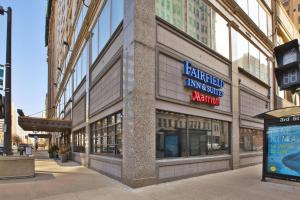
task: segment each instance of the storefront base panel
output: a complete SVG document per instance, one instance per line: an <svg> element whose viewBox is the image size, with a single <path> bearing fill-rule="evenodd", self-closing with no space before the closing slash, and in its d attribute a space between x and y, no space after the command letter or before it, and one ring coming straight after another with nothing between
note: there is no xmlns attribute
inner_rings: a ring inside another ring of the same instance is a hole
<svg viewBox="0 0 300 200"><path fill-rule="evenodd" d="M245 167L258 164L261 164L263 159L262 154L260 151L259 153L255 153L243 154L240 155L240 167Z"/></svg>
<svg viewBox="0 0 300 200"><path fill-rule="evenodd" d="M111 158L104 157L100 156L90 155L89 157L90 163L89 161L89 166L90 168L100 172L101 173L102 173L118 180L122 179L121 178L121 171L122 171L121 167L121 163L122 163L121 159Z"/></svg>
<svg viewBox="0 0 300 200"><path fill-rule="evenodd" d="M158 165L158 178L160 182L169 181L176 179L187 177L194 176L211 173L222 171L225 171L230 169L231 157L228 156L224 157L214 158L213 160L205 159L198 159L186 160L186 163L181 163L185 161L181 161L177 160L174 164L174 161L170 161L170 163L167 162L169 161L159 162Z"/></svg>
<svg viewBox="0 0 300 200"><path fill-rule="evenodd" d="M85 158L86 154L84 153L72 152L72 160L82 165L86 165L86 156Z"/></svg>

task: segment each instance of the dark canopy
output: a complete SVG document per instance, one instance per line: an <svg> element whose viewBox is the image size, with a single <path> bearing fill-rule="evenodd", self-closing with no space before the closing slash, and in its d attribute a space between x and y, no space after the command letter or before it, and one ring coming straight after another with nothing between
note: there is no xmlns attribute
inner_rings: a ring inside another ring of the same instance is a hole
<svg viewBox="0 0 300 200"><path fill-rule="evenodd" d="M71 129L71 121L69 120L62 120L54 119L40 118L23 116L19 116L18 118L18 122L21 127L26 131L36 131L55 132L61 132L70 131Z"/></svg>

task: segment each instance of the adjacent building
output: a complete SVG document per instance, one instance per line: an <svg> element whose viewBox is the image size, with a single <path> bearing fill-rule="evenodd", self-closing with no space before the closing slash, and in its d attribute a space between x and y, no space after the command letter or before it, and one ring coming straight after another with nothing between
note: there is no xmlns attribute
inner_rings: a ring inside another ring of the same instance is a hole
<svg viewBox="0 0 300 200"><path fill-rule="evenodd" d="M294 24L298 32L300 32L300 1L298 0L281 0L283 6L286 11L287 15L288 15Z"/></svg>
<svg viewBox="0 0 300 200"><path fill-rule="evenodd" d="M134 187L152 184L196 175L234 169L259 163L262 159L262 140L263 120L254 117L258 114L282 106L299 104L299 96L295 94L281 95L275 81L273 71L275 64L273 49L279 42L299 37L290 21L284 22L279 19L286 19L286 13L278 0L141 0L137 1L125 0L104 0L76 1L62 0L54 1L48 0L48 9L46 21L46 44L48 48L48 91L46 97L47 117L63 120L72 120L72 129L64 132L54 132L52 141L58 144L71 146L74 160ZM280 104L279 100L288 102Z"/></svg>

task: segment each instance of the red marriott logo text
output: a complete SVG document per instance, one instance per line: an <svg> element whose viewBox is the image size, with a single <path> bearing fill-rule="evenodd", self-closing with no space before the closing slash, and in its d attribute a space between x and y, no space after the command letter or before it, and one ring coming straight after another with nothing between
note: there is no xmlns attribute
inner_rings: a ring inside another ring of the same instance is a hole
<svg viewBox="0 0 300 200"><path fill-rule="evenodd" d="M219 106L220 104L220 98L218 97L214 97L201 93L197 91L192 91L191 100L191 101L196 102L204 103L215 106Z"/></svg>

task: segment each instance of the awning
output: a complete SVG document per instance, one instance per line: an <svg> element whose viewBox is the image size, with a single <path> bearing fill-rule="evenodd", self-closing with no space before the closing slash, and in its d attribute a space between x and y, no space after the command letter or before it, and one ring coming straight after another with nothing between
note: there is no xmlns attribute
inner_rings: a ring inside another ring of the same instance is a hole
<svg viewBox="0 0 300 200"><path fill-rule="evenodd" d="M18 118L18 122L21 127L26 131L37 131L56 132L60 132L71 131L71 120L60 120L56 119L40 118L23 116L19 116Z"/></svg>
<svg viewBox="0 0 300 200"><path fill-rule="evenodd" d="M267 119L274 118L278 118L283 117L296 115L300 115L300 106L294 106L292 107L288 107L274 110L268 111L264 113L260 114L255 117L259 118Z"/></svg>

